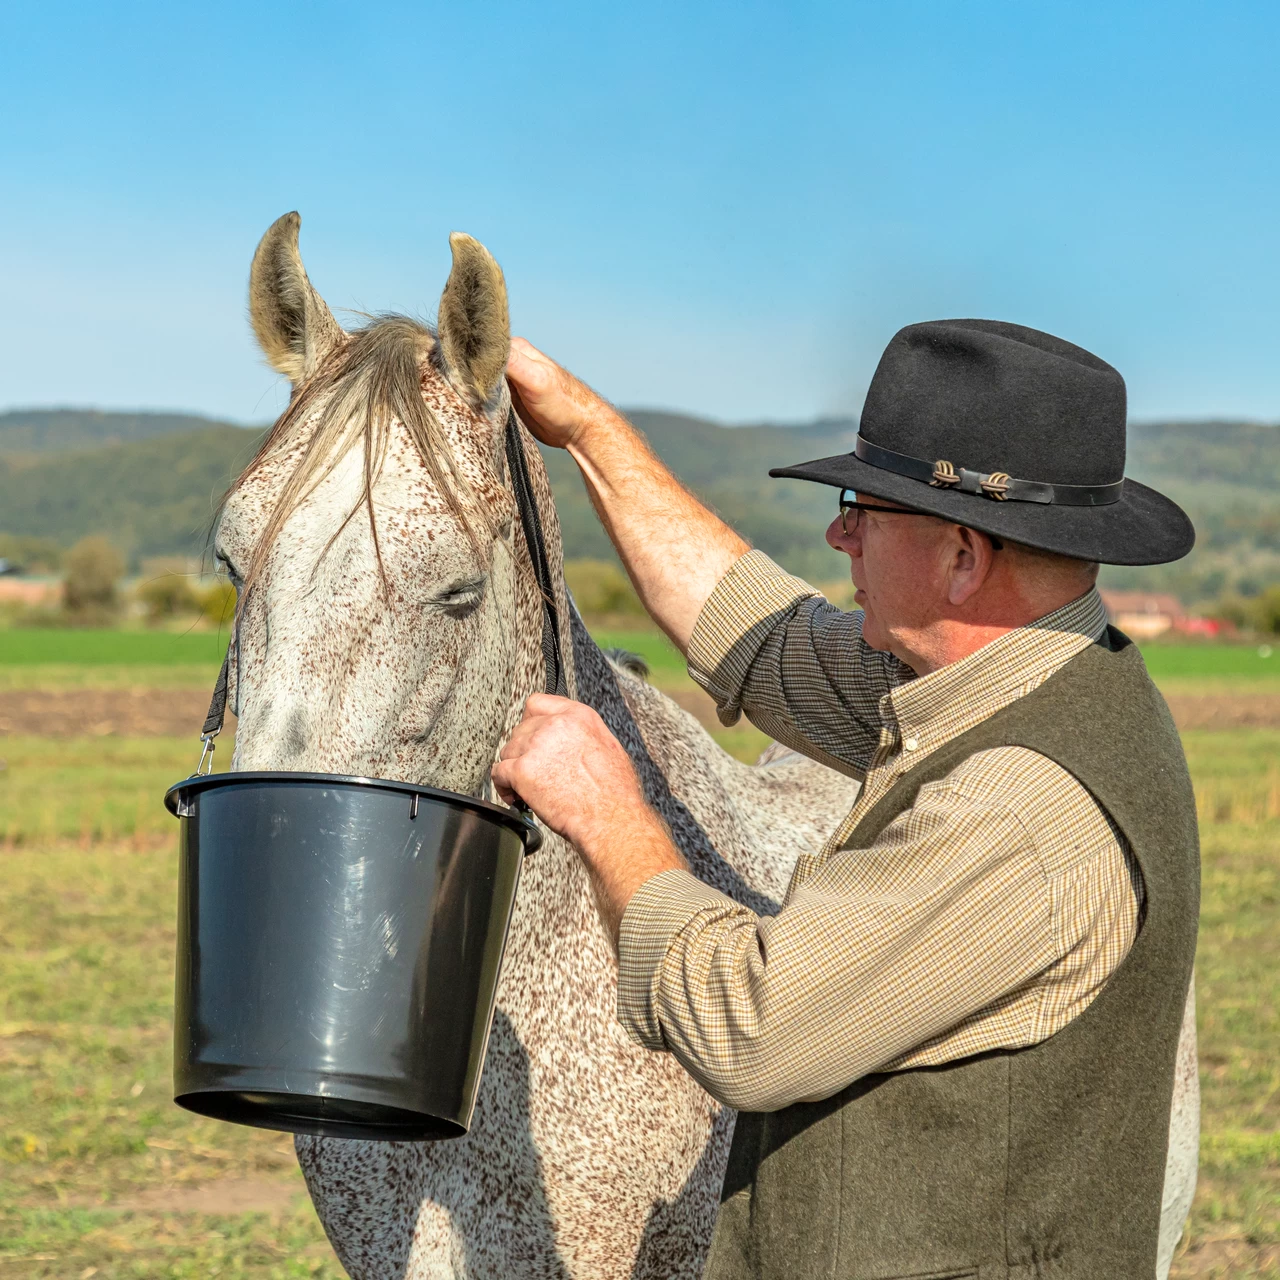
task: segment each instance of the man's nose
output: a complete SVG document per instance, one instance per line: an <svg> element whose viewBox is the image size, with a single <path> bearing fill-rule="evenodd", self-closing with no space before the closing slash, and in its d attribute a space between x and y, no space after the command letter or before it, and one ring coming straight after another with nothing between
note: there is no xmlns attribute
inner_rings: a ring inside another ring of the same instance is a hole
<svg viewBox="0 0 1280 1280"><path fill-rule="evenodd" d="M856 532L844 533L841 516L837 515L831 522L828 527L825 535L827 543L835 550L854 555L858 539Z"/></svg>

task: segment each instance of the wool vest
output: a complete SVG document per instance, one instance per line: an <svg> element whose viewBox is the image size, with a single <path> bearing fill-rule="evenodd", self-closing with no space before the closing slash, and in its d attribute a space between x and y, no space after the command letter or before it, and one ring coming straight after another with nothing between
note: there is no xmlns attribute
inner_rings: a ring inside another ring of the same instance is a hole
<svg viewBox="0 0 1280 1280"><path fill-rule="evenodd" d="M1198 833L1193 795L1177 730L1134 645L1112 628L1033 691L938 749L902 777L862 818L837 856L854 856L913 803L922 784L941 779L976 752L1004 746L1024 746L1057 762L1082 783L1125 836L1145 880L1145 914L1131 950L1089 1006L1049 1040L1025 1049L984 1053L940 1066L869 1075L823 1101L794 1104L777 1112L739 1114L705 1280L951 1280L1143 1280L1154 1275L1177 1046L1194 956L1199 906Z"/></svg>

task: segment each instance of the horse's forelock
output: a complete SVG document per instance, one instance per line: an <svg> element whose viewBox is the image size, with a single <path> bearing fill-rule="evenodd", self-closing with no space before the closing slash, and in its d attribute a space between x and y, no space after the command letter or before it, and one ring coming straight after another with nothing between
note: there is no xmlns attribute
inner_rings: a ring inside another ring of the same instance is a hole
<svg viewBox="0 0 1280 1280"><path fill-rule="evenodd" d="M312 378L298 389L287 409L272 426L250 463L227 491L218 507L219 518L229 502L269 461L281 457L308 427L307 439L274 504L242 575L241 602L261 575L281 528L354 446L360 445L364 457L360 499L325 545L322 557L362 507L366 509L380 574L386 580L371 492L385 461L393 420L403 424L433 485L473 546L480 548L476 525L476 495L454 459L444 426L423 395L424 379L439 377L436 335L429 327L402 315L386 315L351 333ZM459 411L471 417L474 411L459 398Z"/></svg>

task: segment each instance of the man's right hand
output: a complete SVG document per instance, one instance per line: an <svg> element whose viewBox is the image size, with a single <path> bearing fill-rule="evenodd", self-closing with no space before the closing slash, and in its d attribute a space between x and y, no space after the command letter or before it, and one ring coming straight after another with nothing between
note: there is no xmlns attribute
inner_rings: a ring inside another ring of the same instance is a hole
<svg viewBox="0 0 1280 1280"><path fill-rule="evenodd" d="M512 340L507 375L517 412L536 438L544 444L568 450L581 470L588 494L648 612L684 653L703 605L719 580L748 548L746 543L687 491L658 458L638 431L609 403L521 337Z"/></svg>
<svg viewBox="0 0 1280 1280"><path fill-rule="evenodd" d="M507 376L519 416L539 441L552 447L567 448L576 443L590 426L606 418L617 417L616 411L590 388L523 338L517 337L511 340Z"/></svg>

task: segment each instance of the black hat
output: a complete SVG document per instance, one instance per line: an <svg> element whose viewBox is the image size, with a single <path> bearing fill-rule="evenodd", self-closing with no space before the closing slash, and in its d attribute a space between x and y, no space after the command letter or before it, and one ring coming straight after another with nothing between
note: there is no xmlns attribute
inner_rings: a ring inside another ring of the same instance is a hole
<svg viewBox="0 0 1280 1280"><path fill-rule="evenodd" d="M869 388L853 452L769 471L771 476L806 479L893 501L1001 538L1088 561L1135 565L1167 562L1187 555L1196 537L1189 518L1173 501L1125 477L1126 393L1123 379L1113 367L1081 348L1043 332L1013 324L982 320L948 320L915 324L898 331L885 350Z"/></svg>

